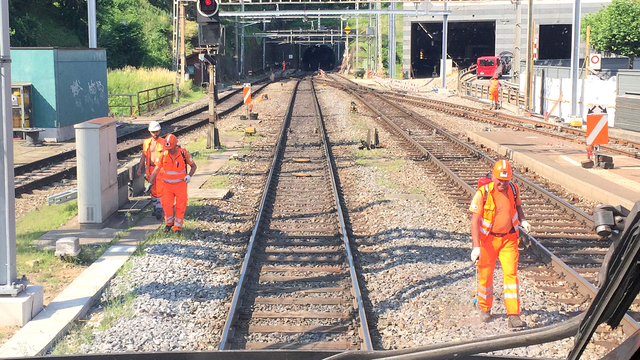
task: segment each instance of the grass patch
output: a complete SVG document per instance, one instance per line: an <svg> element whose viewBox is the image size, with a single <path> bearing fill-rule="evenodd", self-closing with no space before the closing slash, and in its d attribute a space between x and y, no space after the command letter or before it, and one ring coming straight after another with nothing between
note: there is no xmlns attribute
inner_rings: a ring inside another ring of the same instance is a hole
<svg viewBox="0 0 640 360"><path fill-rule="evenodd" d="M363 131L365 132L370 129L369 125L368 127L365 121L352 121L351 124L352 128L356 130Z"/></svg>
<svg viewBox="0 0 640 360"><path fill-rule="evenodd" d="M121 69L111 70L107 71L108 94L137 94L137 92L166 85L175 84L175 73L165 68L142 68L126 67ZM179 103L172 103L170 107L200 99L206 95L201 92L199 87L193 85L192 80L183 80L180 84L180 99ZM109 108L118 116L129 116L129 97L111 97L109 100ZM138 100L134 96L134 103ZM155 92L152 92L152 96L155 96ZM139 110L135 113L139 116Z"/></svg>
<svg viewBox="0 0 640 360"><path fill-rule="evenodd" d="M201 137L199 139L184 146L187 150L193 156L194 160L203 159L208 159L209 155L226 151L226 147L222 146L220 149L213 149L215 148L207 149L206 147L207 141L206 137ZM197 154L193 153L197 152Z"/></svg>
<svg viewBox="0 0 640 360"><path fill-rule="evenodd" d="M67 222L77 215L78 209L76 200L64 204L45 206L37 210L29 212L16 221L16 231L17 271L19 276L33 270L41 270L43 277L53 267L62 266L55 256L53 251L45 251L36 249L32 243L49 230L54 229ZM38 262L33 268L26 264L29 260L38 260Z"/></svg>
<svg viewBox="0 0 640 360"><path fill-rule="evenodd" d="M225 174L223 175L214 175L210 176L208 180L201 186L201 188L206 189L224 189L228 188L230 182L229 175Z"/></svg>
<svg viewBox="0 0 640 360"><path fill-rule="evenodd" d="M354 149L354 157L357 165L375 167L383 171L388 172L399 171L405 166L405 160L391 159L387 158L384 149L375 149L371 150L361 149Z"/></svg>

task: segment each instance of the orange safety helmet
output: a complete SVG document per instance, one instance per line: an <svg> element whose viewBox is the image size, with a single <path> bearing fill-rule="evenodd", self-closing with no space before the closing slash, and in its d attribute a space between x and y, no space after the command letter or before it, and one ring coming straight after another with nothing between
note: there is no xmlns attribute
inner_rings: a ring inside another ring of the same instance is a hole
<svg viewBox="0 0 640 360"><path fill-rule="evenodd" d="M493 167L492 175L496 178L500 180L512 180L513 174L512 167L506 159L503 159L496 161Z"/></svg>
<svg viewBox="0 0 640 360"><path fill-rule="evenodd" d="M178 141L176 136L173 134L169 134L165 139L164 149L167 150L174 148L177 144Z"/></svg>

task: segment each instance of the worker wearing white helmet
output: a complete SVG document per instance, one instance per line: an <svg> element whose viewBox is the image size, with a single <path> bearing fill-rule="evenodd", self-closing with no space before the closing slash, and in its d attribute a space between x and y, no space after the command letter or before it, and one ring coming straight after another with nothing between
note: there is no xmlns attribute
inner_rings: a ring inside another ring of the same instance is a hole
<svg viewBox="0 0 640 360"><path fill-rule="evenodd" d="M142 146L143 148L137 172L138 177L140 177L144 169L146 179L149 180L164 149L165 138L160 137L161 125L156 121L151 121L148 128L151 135L151 137L144 140ZM153 207L152 215L156 216L157 219L162 219L163 215L163 211L161 203L162 187L163 181L157 181L154 183L149 183L146 188L146 192L150 191Z"/></svg>

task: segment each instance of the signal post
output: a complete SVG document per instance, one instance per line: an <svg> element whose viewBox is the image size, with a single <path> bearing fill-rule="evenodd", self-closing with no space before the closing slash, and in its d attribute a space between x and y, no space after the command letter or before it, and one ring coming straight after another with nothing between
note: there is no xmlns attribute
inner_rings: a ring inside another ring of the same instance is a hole
<svg viewBox="0 0 640 360"><path fill-rule="evenodd" d="M197 12L198 34L199 45L207 48L207 53L200 54L200 60L207 62L208 66L209 80L209 129L206 148L220 148L220 143L218 130L216 124L217 120L216 85L216 62L215 58L221 45L221 26L219 20L219 5L218 0L197 0L196 6Z"/></svg>

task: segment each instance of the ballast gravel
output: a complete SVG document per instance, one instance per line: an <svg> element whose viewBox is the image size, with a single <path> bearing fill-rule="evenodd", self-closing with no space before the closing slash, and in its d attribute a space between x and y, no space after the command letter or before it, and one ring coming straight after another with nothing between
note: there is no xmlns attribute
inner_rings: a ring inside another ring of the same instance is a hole
<svg viewBox="0 0 640 360"><path fill-rule="evenodd" d="M474 308L475 270L469 258L471 247L468 216L447 198L445 189L435 188L433 181L420 166L406 159L406 154L361 105L357 114L349 114L350 96L328 86L316 86L338 167L338 174L353 234L352 239L360 284L368 309L369 327L377 350L397 349L464 340L509 333L501 291L495 292L494 319L486 324L477 322ZM227 200L205 202L189 209L187 230L181 238L163 237L144 246L141 251L111 283L87 323L94 326L90 342L79 347L81 353L145 352L162 351L196 351L217 349L249 238L293 82L288 81L267 87L269 100L255 104L254 110L261 114L260 134L246 147L247 155L242 161L231 161L219 172L229 175L232 196ZM537 288L533 280L521 273L520 282L523 318L531 328L567 320L577 308L558 303L547 293ZM545 344L497 352L502 355L560 358L566 357L573 343L572 338ZM97 325L108 323L100 310L110 304L122 304L123 313L106 330ZM359 143L377 128L383 148L372 150L358 150ZM583 359L597 359L607 353L607 349L590 344ZM221 131L242 127L233 115L220 123ZM501 270L497 266L494 288L502 289Z"/></svg>

